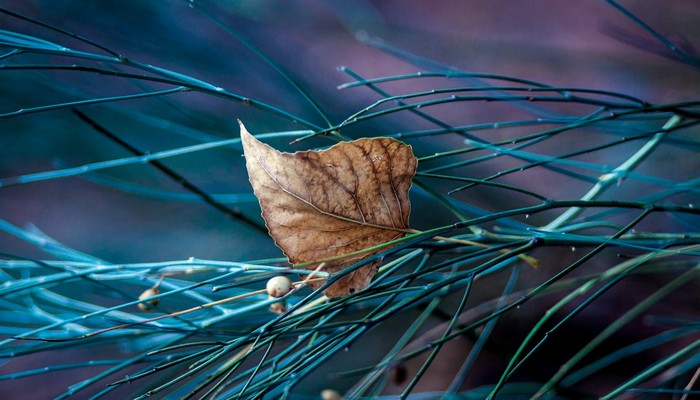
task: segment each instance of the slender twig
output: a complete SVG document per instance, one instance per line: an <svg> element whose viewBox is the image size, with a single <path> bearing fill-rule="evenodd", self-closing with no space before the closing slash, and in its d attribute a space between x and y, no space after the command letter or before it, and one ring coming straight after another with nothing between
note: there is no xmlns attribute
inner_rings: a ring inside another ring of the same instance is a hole
<svg viewBox="0 0 700 400"><path fill-rule="evenodd" d="M260 222L251 219L241 212L226 206L217 201L210 195L194 184L182 175L158 160L150 160L149 164L169 177L179 184L185 189L197 195L207 204L235 220L239 220L252 227L263 234L267 234L267 229ZM123 147L136 156L144 156L148 154L140 150L120 137L110 131L83 112L77 109L73 109L73 112L83 121L92 127L97 131Z"/></svg>
<svg viewBox="0 0 700 400"><path fill-rule="evenodd" d="M668 134L668 132L682 121L681 117L674 114L662 128L662 130L655 134L649 141L630 157L611 172L600 176L598 182L585 194L581 198L582 201L594 200L610 185L617 182L622 179L659 145ZM574 217L581 211L581 207L571 207L548 224L539 229L547 231L556 230Z"/></svg>

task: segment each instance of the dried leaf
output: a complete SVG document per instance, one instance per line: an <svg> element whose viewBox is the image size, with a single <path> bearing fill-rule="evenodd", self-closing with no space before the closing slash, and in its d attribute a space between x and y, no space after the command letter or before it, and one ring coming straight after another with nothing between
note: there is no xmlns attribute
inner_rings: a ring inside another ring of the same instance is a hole
<svg viewBox="0 0 700 400"><path fill-rule="evenodd" d="M409 189L418 164L410 146L391 138L367 138L337 144L326 150L282 153L255 139L241 123L241 136L249 178L259 202L270 234L292 264L296 265L343 255L378 245L401 237L410 231L408 225L410 210ZM339 297L362 289L368 285L378 268L380 262L375 262L354 271L337 281L324 292L328 297ZM375 251L325 263L323 270L330 272L337 272L379 251ZM314 288L320 286L322 282L309 283ZM315 270L317 264L305 267Z"/></svg>

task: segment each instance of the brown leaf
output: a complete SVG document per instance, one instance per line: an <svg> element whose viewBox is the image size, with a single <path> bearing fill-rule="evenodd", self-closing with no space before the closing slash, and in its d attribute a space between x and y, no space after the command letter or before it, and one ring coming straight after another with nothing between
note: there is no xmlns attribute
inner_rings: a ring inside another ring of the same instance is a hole
<svg viewBox="0 0 700 400"><path fill-rule="evenodd" d="M410 231L408 226L410 203L408 193L418 164L410 146L391 138L367 138L337 144L326 150L282 153L255 139L241 123L241 136L249 178L259 202L270 234L292 264L296 265L343 255L378 245L401 237ZM367 287L378 268L380 262L374 262L356 270L337 281L323 292L329 297L339 297ZM386 248L380 250L325 263L323 271L337 272ZM312 282L311 287L319 287L323 282ZM305 268L316 269L318 263Z"/></svg>

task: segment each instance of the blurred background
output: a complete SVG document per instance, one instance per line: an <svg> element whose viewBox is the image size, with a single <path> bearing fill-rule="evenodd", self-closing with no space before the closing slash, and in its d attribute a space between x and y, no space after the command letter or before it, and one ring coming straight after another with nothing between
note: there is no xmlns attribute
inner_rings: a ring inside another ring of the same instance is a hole
<svg viewBox="0 0 700 400"><path fill-rule="evenodd" d="M472 2L353 2L351 6L341 1L229 1L203 5L278 64L314 97L335 124L381 98L366 88L337 90L336 86L354 80L337 68L344 65L365 78L415 73L431 66L412 64L357 39L362 38L380 41L417 56L465 71L522 77L555 85L619 91L652 102L678 102L694 98L700 84L697 68L669 59L669 52L605 2L578 2L538 1L516 4L506 1ZM2 189L1 217L18 226L31 224L71 247L115 262L196 256L217 259L244 259L275 251L246 225L227 219L209 205L161 201L127 194L75 177ZM238 94L268 103L321 126L323 121L298 93L259 57L185 1L147 2L7 1L2 6L95 41L131 59L186 74ZM237 118L242 119L253 133L305 129L291 122L229 100L195 93L181 93L161 99L133 100L82 109L85 113L141 150L153 152L197 142L169 132L168 123L218 138L238 136ZM2 150L0 169L4 178L131 155L65 110L0 119ZM3 113L59 102L140 92L132 81L95 74L69 71L2 71L0 109ZM249 193L239 149L217 150L164 160L210 193ZM658 30L691 46L700 33L700 6L691 1L629 3L634 12ZM511 119L518 108L500 105L488 106L467 104L435 110L435 115L450 123L477 123ZM404 112L353 127L344 133L351 137L388 135L404 131L432 128L431 124ZM151 168L132 166L105 170L103 174L166 190L182 190L170 179ZM94 51L81 42L3 14L2 28L46 39L73 49ZM450 139L437 138L411 142L418 156L451 146ZM395 84L395 93L439 86L437 80ZM2 245L28 257L37 252L3 234ZM322 140L291 147L283 139L273 144L283 151L330 144ZM254 202L244 213L257 218ZM73 60L55 58L56 63L71 64Z"/></svg>
<svg viewBox="0 0 700 400"><path fill-rule="evenodd" d="M652 103L695 101L700 89L700 69L675 57L669 50L606 2L513 1L271 1L170 1L3 1L0 6L91 40L127 58L190 76L254 101L267 103L299 118L300 123L224 97L188 92L79 107L81 112L140 151L150 153L209 141L238 137L237 117L254 133L324 128L329 125L288 81L238 38L248 41L309 93L334 125L383 97L365 87L337 89L355 78L338 67L345 67L365 79L439 70L456 70L525 78L556 86L598 89L624 93ZM241 195L234 210L254 222L246 223L198 201L175 201L175 194L191 194L161 172L146 165L130 165L83 175L0 188L0 218L15 226L39 231L72 248L116 264L196 258L239 261L282 256L265 232L252 226L263 224L246 176L240 146L234 145L162 160L165 164L211 195ZM145 83L86 71L0 69L0 179L132 156L130 151L96 131L69 108L12 116L18 110L65 102L143 92ZM625 2L621 4L693 56L700 45L700 3L688 0ZM488 123L521 119L533 111L505 103L463 102L432 108L429 114L452 125ZM637 171L682 180L696 178L700 169L696 148L661 147ZM554 198L578 199L590 187L563 176L537 170L513 175L502 180ZM341 133L350 138L391 135L435 128L432 123L409 113L395 113L350 126ZM547 304L535 304L531 311L502 321L505 328L494 335L504 346L491 354L494 368L482 367L474 382L492 381L518 343L509 338L510 332L525 332ZM588 318L570 326L568 344L583 343L613 315L639 301L621 290L604 305L592 307ZM100 52L83 42L6 13L0 15L0 28L39 38L76 50ZM411 226L420 230L455 222L453 215L416 191ZM483 188L457 193L456 198L489 211L519 207L518 198L503 198L499 192ZM463 358L466 339L436 363L419 389L438 390ZM418 157L463 146L463 139L455 135L405 137ZM591 129L541 144L536 150L552 155L590 145L605 134ZM381 87L394 94L471 84L475 81L427 78L393 82ZM42 250L6 232L0 232L0 251L12 258L47 258ZM57 394L56 388L27 386L27 381L0 381L0 392L15 398L48 398ZM544 264L541 271L529 271L524 282L535 282L581 255L568 248L540 258L560 260ZM0 63L71 65L98 65L57 55L24 54ZM614 167L638 145L582 155L579 160ZM519 164L500 158L460 169L462 175L479 178ZM293 145L287 137L267 141L279 150L296 151L334 144L331 137L318 137ZM685 293L672 302L679 315L697 314L697 296ZM536 130L523 126L521 131L491 130L474 133L492 142ZM632 199L650 189L643 183L614 190L609 199ZM684 229L678 221L651 218L649 225L675 231ZM475 300L493 298L487 279L474 296ZM547 224L556 213L541 213L529 221L534 225ZM575 106L563 104L547 110L579 113ZM543 370L552 369L545 359L556 354L556 346L543 353ZM696 193L674 199L681 205L697 201ZM323 381L307 383L309 394L324 388ZM642 122L640 129L658 129L658 121ZM595 271L610 261L604 257L585 272ZM169 89L171 85L149 82L151 89ZM436 189L445 192L454 186L436 184ZM493 277L497 284L508 277ZM690 138L697 133L680 132Z"/></svg>

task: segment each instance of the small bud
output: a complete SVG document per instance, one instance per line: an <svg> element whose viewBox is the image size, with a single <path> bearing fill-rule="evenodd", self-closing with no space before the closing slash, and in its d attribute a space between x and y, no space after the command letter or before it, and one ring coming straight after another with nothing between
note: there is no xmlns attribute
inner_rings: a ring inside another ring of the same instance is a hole
<svg viewBox="0 0 700 400"><path fill-rule="evenodd" d="M287 277L283 276L277 276L268 280L266 285L266 289L269 295L273 297L278 298L282 297L290 291L292 287L292 282Z"/></svg>
<svg viewBox="0 0 700 400"><path fill-rule="evenodd" d="M159 302L159 299L155 299L144 302L138 304L138 308L143 311L148 311L157 306ZM159 291L157 287L153 287L146 290L139 295L139 300L144 300L151 297L158 295Z"/></svg>
<svg viewBox="0 0 700 400"><path fill-rule="evenodd" d="M325 390L321 391L321 396L322 400L342 400L342 396L336 391L331 389L323 389Z"/></svg>
<svg viewBox="0 0 700 400"><path fill-rule="evenodd" d="M283 300L281 300L271 304L269 308L270 311L276 314L282 314L287 311L286 310L286 302ZM270 299L273 299L275 297L269 296Z"/></svg>

